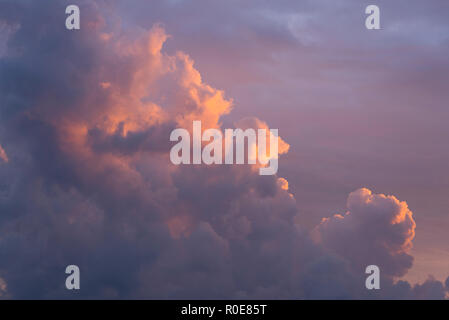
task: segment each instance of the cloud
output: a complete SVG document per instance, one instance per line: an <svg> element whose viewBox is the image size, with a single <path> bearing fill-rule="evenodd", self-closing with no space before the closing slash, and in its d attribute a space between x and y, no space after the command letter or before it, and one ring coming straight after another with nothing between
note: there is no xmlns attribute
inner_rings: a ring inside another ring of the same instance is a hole
<svg viewBox="0 0 449 320"><path fill-rule="evenodd" d="M316 244L299 223L297 204L286 179L278 176L260 176L251 166L173 166L169 160L169 131L179 126L189 128L193 120L201 120L204 127L221 128L222 118L233 110L235 104L224 92L206 83L190 57L182 51L168 52L163 47L170 38L162 25L157 23L148 29L122 27L112 18L101 15L101 4L95 1L79 1L84 20L80 31L70 32L63 28L64 1L3 1L0 5L0 17L5 23L20 27L8 37L6 55L0 57L0 125L5 128L9 151L14 149L14 163L0 167L0 277L11 298L73 298L64 287L65 268L69 263L80 266L82 289L78 298L372 298L364 289L364 264L370 256L381 264L386 273L385 296L397 298L415 294L421 297L434 296L447 288L434 280L415 288L406 282L394 284L394 277L403 274L411 265L410 248L415 225L408 206L392 196L377 195L366 189L361 189L349 195L347 215L326 219L316 228L322 242ZM264 128L269 124L252 116L235 125ZM289 151L289 144L280 138L280 155ZM42 21L40 15L53 18Z"/></svg>
<svg viewBox="0 0 449 320"><path fill-rule="evenodd" d="M337 214L330 218L325 218L315 230L318 240L327 248L352 262L355 268L360 270L365 266L372 264L378 265L384 274L390 276L403 276L412 265L413 258L409 253L415 233L416 224L406 202L400 201L393 196L386 196L382 194L374 194L365 187L350 193L347 202L348 211L343 215Z"/></svg>
<svg viewBox="0 0 449 320"><path fill-rule="evenodd" d="M297 214L294 199L283 184L279 185L276 177L260 177L249 167L174 167L168 159L169 133L174 127L191 125L192 120L201 120L204 126L220 128L220 117L231 111L232 101L225 98L224 92L204 83L191 58L181 51L170 55L162 50L168 36L161 25L155 24L149 31L106 30L105 21L89 0L80 4L81 10L89 12L79 33L70 33L63 28L50 27L58 21L43 22L17 9L19 4L9 2L3 4L18 10L18 16L8 18L7 22L20 24L18 31L11 36L8 49L10 54L2 59L0 66L3 75L14 75L14 79L0 78L0 97L5 103L2 120L21 159L17 177L9 176L7 197L2 198L4 236L0 242L3 254L1 266L12 295L16 297L67 297L64 288L49 280L69 260L77 262L85 273L86 296L126 297L137 295L155 297L166 292L166 296L208 296L209 292L201 282L182 287L198 274L203 279L219 278L222 285L226 276L231 276L230 240L260 235L262 226L256 211L280 227L290 228L285 220ZM150 283L151 277L145 269L166 278L178 290L172 290L164 281L157 286ZM39 10L56 15L63 5L42 1ZM28 41L29 29L40 29L40 41ZM201 250L201 244L217 243L217 248ZM231 288L226 294L217 284L216 294L233 296ZM45 256L48 267L42 266L40 256ZM269 217L272 209L278 212L278 218ZM53 45L51 51L42 46L43 42ZM96 258L85 259L97 250ZM24 2L19 5L34 6L30 2Z"/></svg>

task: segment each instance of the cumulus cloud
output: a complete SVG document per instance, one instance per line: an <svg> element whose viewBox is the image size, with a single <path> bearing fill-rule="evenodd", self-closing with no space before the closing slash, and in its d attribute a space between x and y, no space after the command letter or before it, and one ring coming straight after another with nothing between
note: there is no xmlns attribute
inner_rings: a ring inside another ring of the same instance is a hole
<svg viewBox="0 0 449 320"><path fill-rule="evenodd" d="M288 222L296 213L294 198L274 177L260 177L249 167L174 167L168 159L169 132L178 126L189 128L193 120L201 120L204 127L220 128L220 117L231 111L232 100L225 98L224 92L204 83L191 58L181 51L169 55L162 50L168 36L161 25L156 24L149 30L131 31L109 28L91 0L80 3L82 10L90 13L79 33L67 33L66 29L49 27L57 21L43 22L19 10L22 4L34 8L34 2L3 2L4 9L17 9L17 15L5 18L8 23L20 24L18 31L10 37L8 57L3 58L0 65L3 74L14 74L14 79L0 79L1 98L5 103L3 123L24 162L16 178L9 176L7 197L2 198L4 236L0 242L5 278L13 295L17 297L48 296L64 296L64 291L47 283L54 270L58 270L69 260L77 260L87 275L87 296L123 297L137 295L155 297L159 295L187 297L196 295L206 297L211 293L201 282L191 282L198 273L201 279L220 279L222 285L232 274L231 240L240 241L251 235L260 239L266 227L261 222L261 215L273 223L273 227L293 228ZM64 5L44 1L35 9L56 14ZM236 285L227 281L229 290L224 292L218 284L215 294L232 296ZM50 267L41 272L40 261L33 251L45 256ZM41 29L39 41L28 41L30 29ZM158 286L150 282L152 273L167 279ZM201 244L217 244L216 249L201 251ZM82 257L96 251L98 256L92 260ZM42 42L52 43L52 50L42 46ZM20 198L40 200L20 203ZM41 186L41 181L50 186L51 191ZM34 230L39 230L39 239L34 239ZM17 251L23 258L19 261L14 258ZM271 210L275 210L278 216L270 217ZM26 89L22 83L31 78Z"/></svg>
<svg viewBox="0 0 449 320"><path fill-rule="evenodd" d="M365 291L352 291L352 296L357 296L365 298L402 299L443 299L447 297L449 277L444 284L430 276L425 282L412 285L406 281L397 279L405 274L412 265L413 258L410 254L416 226L412 213L405 201L400 201L396 197L377 194L366 188L361 188L349 194L347 201L347 210L345 214L336 214L329 218L324 218L321 222L312 232L312 239L317 243L329 254L343 259L347 264L347 271L352 274L352 280L357 277L357 271L362 270L369 265L375 264L380 268L381 284L381 292L369 294ZM351 281L351 277L346 277L341 287L347 286ZM322 296L322 291L316 293ZM360 283L360 279L355 281Z"/></svg>
<svg viewBox="0 0 449 320"><path fill-rule="evenodd" d="M81 268L83 289L77 297L92 298L370 298L364 287L364 264L378 262L387 275L386 291L393 299L415 294L424 297L446 290L446 286L434 280L415 288L406 282L394 283L393 277L403 274L411 265L410 248L415 226L411 213L406 204L391 196L376 195L364 188L349 195L347 214L326 219L316 229L320 242L316 244L300 225L295 197L290 193L287 179L276 176L260 176L251 166L173 166L169 160L169 132L178 126L190 128L193 120L201 120L204 127L221 129L222 117L232 111L234 103L223 91L212 87L203 80L191 57L180 51L168 53L163 48L169 37L162 24L154 24L150 30L122 28L99 13L100 4L92 0L79 1L84 21L80 32L69 32L63 28L64 1L5 1L0 2L0 17L5 23L19 27L9 36L5 55L0 58L0 123L7 131L8 150L14 148L14 163L0 167L0 278L0 288L13 298L71 298L64 286L64 269L69 264L77 264ZM256 118L249 118L236 123L236 127L266 128L268 124ZM280 154L286 154L290 145L280 138ZM53 18L43 21L38 14Z"/></svg>
<svg viewBox="0 0 449 320"><path fill-rule="evenodd" d="M403 276L412 265L413 258L409 253L415 233L416 224L406 202L400 201L393 196L386 196L382 194L374 194L366 188L362 188L351 193L348 198L347 203L348 211L343 215L337 214L330 218L325 218L315 230L315 234L320 242L327 248L351 261L356 269L362 269L364 265L377 264L385 275L394 276Z"/></svg>

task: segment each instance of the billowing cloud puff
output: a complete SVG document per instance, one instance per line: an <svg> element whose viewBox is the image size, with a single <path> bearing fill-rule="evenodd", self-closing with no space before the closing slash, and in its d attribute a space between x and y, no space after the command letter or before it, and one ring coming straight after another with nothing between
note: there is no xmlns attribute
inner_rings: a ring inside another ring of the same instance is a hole
<svg viewBox="0 0 449 320"><path fill-rule="evenodd" d="M337 214L330 218L325 218L315 230L315 234L320 242L327 248L352 262L355 268L361 270L365 266L372 264L379 266L384 275L395 276L403 276L411 266L413 259L408 253L412 246L412 241L415 234L415 222L406 202L400 201L393 196L386 196L382 194L374 194L365 187L350 193L347 202L348 211L343 215Z"/></svg>

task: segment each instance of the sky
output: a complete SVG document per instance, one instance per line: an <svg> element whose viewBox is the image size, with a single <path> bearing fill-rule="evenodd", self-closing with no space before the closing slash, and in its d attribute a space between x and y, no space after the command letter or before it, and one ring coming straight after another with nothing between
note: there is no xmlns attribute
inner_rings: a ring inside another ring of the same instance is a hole
<svg viewBox="0 0 449 320"><path fill-rule="evenodd" d="M0 0L0 298L174 299L230 298L307 299L430 299L447 297L449 289L448 207L449 173L448 125L449 71L449 3L445 1L242 1L178 0L156 1L101 1ZM169 160L171 130L191 125L193 120L201 120L204 127L221 129L247 126L278 129L283 143L276 176L260 176L252 165L173 165ZM65 267L71 263L80 266L82 289L75 293L64 288ZM65 6L76 3L81 9L81 30L65 29ZM365 266L373 264L380 266L381 290L365 290ZM372 3L380 6L381 30L365 29L365 8Z"/></svg>

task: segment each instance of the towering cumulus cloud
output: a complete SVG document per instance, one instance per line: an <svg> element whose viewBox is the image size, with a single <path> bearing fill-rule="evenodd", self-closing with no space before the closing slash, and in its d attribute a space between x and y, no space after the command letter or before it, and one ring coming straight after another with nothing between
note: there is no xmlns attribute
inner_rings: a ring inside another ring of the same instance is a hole
<svg viewBox="0 0 449 320"><path fill-rule="evenodd" d="M413 262L409 252L415 226L412 215L405 202L362 189L349 195L347 214L324 220L314 231L314 238L300 228L296 200L289 190L287 179L276 176L260 176L253 166L174 166L169 159L169 132L178 127L191 128L192 120L201 120L204 127L221 129L221 117L232 111L233 103L222 91L205 84L189 55L180 51L168 54L163 47L169 37L161 24L156 24L149 30L122 27L113 14L107 17L99 13L100 1L79 1L83 17L81 30L69 33L64 27L64 1L5 0L0 3L0 19L10 30L4 44L5 52L0 58L0 141L7 141L8 158L1 147L0 187L0 297L17 298L70 298L74 295L64 288L65 267L70 264L79 265L82 276L82 289L76 298L330 298L379 297L364 290L364 264L379 264L385 274L383 297L443 297L447 286L433 279L417 287L404 282L394 283L396 277L404 274ZM267 124L256 118L248 118L236 123L237 127L267 128ZM289 144L280 139L279 154L287 153Z"/></svg>

